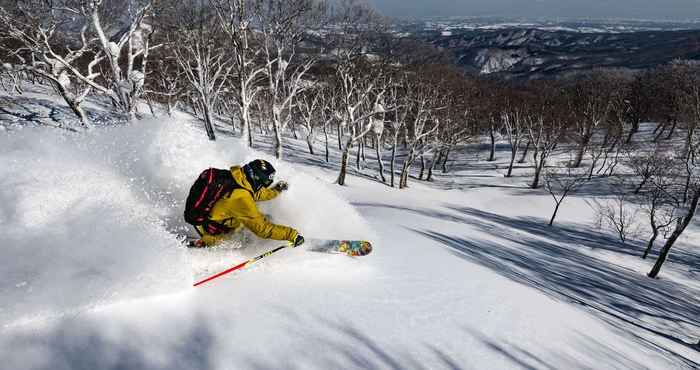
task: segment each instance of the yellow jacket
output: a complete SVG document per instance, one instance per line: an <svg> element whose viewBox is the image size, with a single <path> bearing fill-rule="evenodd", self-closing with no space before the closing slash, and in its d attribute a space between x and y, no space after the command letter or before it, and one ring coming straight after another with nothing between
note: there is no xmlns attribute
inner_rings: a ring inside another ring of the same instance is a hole
<svg viewBox="0 0 700 370"><path fill-rule="evenodd" d="M209 216L211 220L221 223L233 229L232 233L239 231L244 226L260 238L266 239L294 241L298 234L296 230L290 227L274 224L268 221L258 210L255 202L271 200L279 195L278 191L264 187L254 192L241 167L235 166L230 169L234 180L243 188L236 188L231 194L220 199L216 202ZM216 235L211 235L205 232L201 226L196 226L205 244L214 245L228 238L231 233Z"/></svg>

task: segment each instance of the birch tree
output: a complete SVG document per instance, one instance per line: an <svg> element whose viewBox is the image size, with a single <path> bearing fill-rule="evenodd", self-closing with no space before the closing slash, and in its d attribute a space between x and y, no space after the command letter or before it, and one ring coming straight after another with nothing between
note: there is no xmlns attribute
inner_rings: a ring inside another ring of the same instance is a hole
<svg viewBox="0 0 700 370"><path fill-rule="evenodd" d="M297 102L296 106L300 116L302 125L306 132L306 140L310 155L315 155L313 144L315 140L315 130L318 125L322 123L324 119L323 106L327 88L323 86L317 86L307 90L297 96Z"/></svg>
<svg viewBox="0 0 700 370"><path fill-rule="evenodd" d="M66 0L66 10L85 18L91 23L91 27L97 36L98 45L107 62L109 72L103 76L107 80L113 104L131 120L135 118L137 106L137 99L142 95L145 80L148 70L149 52L158 45L151 47L150 43L153 27L144 21L150 16L152 5L152 0L127 0L127 13L121 18L127 21L125 27L120 27L122 20L113 15L109 16L105 0ZM108 34L108 31L118 30L113 34Z"/></svg>
<svg viewBox="0 0 700 370"><path fill-rule="evenodd" d="M518 96L511 90L506 94L504 101L504 107L501 113L501 119L511 150L510 160L506 177L511 177L516 157L522 141L526 135L524 120L527 114L525 112L526 106L522 97Z"/></svg>
<svg viewBox="0 0 700 370"><path fill-rule="evenodd" d="M533 102L525 121L529 139L532 144L533 159L535 170L533 181L529 187L535 189L540 186L540 178L548 160L562 139L568 118L569 111L561 100L561 93L559 89L555 84L547 82L540 82L530 86L537 91L542 91Z"/></svg>
<svg viewBox="0 0 700 370"><path fill-rule="evenodd" d="M432 115L438 107L434 104L439 92L437 88L428 82L420 81L415 84L409 83L405 89L407 98L404 106L399 108L408 110L408 120L405 124L405 137L407 152L402 166L399 183L399 188L402 189L408 186L409 171L414 161L430 147L428 137L436 132L439 127L440 123L438 118Z"/></svg>
<svg viewBox="0 0 700 370"><path fill-rule="evenodd" d="M263 78L267 67L257 59L262 52L262 48L254 39L255 35L252 28L256 23L256 7L260 6L262 0L210 0L216 12L219 25L226 35L228 43L227 47L232 56L233 72L235 78L232 89L235 93L242 123L241 131L243 140L252 148L253 142L251 131L251 108L257 94L262 90Z"/></svg>
<svg viewBox="0 0 700 370"><path fill-rule="evenodd" d="M283 149L282 144L282 133L290 122L292 118L292 106L298 92L304 88L303 78L314 63L314 57L298 63L297 47L307 33L316 28L320 24L321 14L324 14L323 6L315 0L262 0L256 10L258 23L262 36L262 46L265 63L265 74L267 81L267 88L270 96L268 108L274 133L276 158L281 158Z"/></svg>
<svg viewBox="0 0 700 370"><path fill-rule="evenodd" d="M96 39L90 34L90 26L84 18L79 19L80 30L76 33L67 29L71 21L72 11L49 2L22 1L17 2L15 9L0 8L0 23L5 23L6 35L0 35L3 47L10 57L5 65L6 69L13 73L30 73L46 80L66 103L79 119L83 127L90 127L90 123L84 110L80 105L93 89L106 93L110 91L95 80L100 76L96 66L105 58L102 53L94 50Z"/></svg>
<svg viewBox="0 0 700 370"><path fill-rule="evenodd" d="M559 171L555 169L547 169L544 176L545 182L545 188L553 198L555 203L555 207L548 225L553 226L555 219L562 204L567 197L573 193L586 181L585 172L566 166L567 168L563 171Z"/></svg>
<svg viewBox="0 0 700 370"><path fill-rule="evenodd" d="M345 184L350 149L373 130L371 118L387 112L381 103L388 82L382 78L381 71L373 71L364 63L353 63L339 66L337 74L340 85L340 96L338 100L337 115L339 117L341 130L345 132L344 142L341 151L341 165L337 182L340 186Z"/></svg>
<svg viewBox="0 0 700 370"><path fill-rule="evenodd" d="M216 140L214 129L214 107L218 104L221 91L226 85L232 67L230 58L225 55L223 48L213 42L209 35L205 36L196 30L193 34L189 32L177 41L174 51L179 65L190 86L194 89L202 111L207 135L210 140Z"/></svg>

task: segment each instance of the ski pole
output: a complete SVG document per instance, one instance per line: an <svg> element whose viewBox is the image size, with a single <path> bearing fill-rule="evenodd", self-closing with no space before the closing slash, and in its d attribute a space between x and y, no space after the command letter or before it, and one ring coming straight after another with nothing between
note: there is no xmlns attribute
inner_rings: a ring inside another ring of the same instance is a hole
<svg viewBox="0 0 700 370"><path fill-rule="evenodd" d="M219 277L227 274L234 271L245 267L248 265L253 263L278 251L290 247L294 247L291 243L288 245L283 245L242 263L223 271L218 273L198 282L193 285L195 287L205 283Z"/></svg>

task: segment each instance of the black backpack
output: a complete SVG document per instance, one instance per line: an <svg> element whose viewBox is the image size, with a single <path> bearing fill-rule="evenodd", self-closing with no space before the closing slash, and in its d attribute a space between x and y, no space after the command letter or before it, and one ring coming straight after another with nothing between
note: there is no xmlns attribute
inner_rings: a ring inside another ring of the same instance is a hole
<svg viewBox="0 0 700 370"><path fill-rule="evenodd" d="M217 201L237 188L242 188L234 179L230 171L221 169L210 168L202 172L191 188L187 199L184 214L185 221L194 226L204 226L206 231L212 234L222 233L230 231L227 227L209 220L209 215L213 207ZM215 225L207 225L213 223Z"/></svg>

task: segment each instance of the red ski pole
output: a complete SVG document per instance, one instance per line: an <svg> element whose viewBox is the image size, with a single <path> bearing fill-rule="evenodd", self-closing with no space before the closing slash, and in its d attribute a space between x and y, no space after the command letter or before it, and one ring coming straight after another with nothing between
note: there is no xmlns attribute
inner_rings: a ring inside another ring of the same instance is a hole
<svg viewBox="0 0 700 370"><path fill-rule="evenodd" d="M292 247L294 246L292 244L288 245L284 245L276 248L251 259L240 264L218 273L198 282L193 285L195 287L222 276L239 269L246 267L246 266L255 262L276 252L285 248Z"/></svg>

